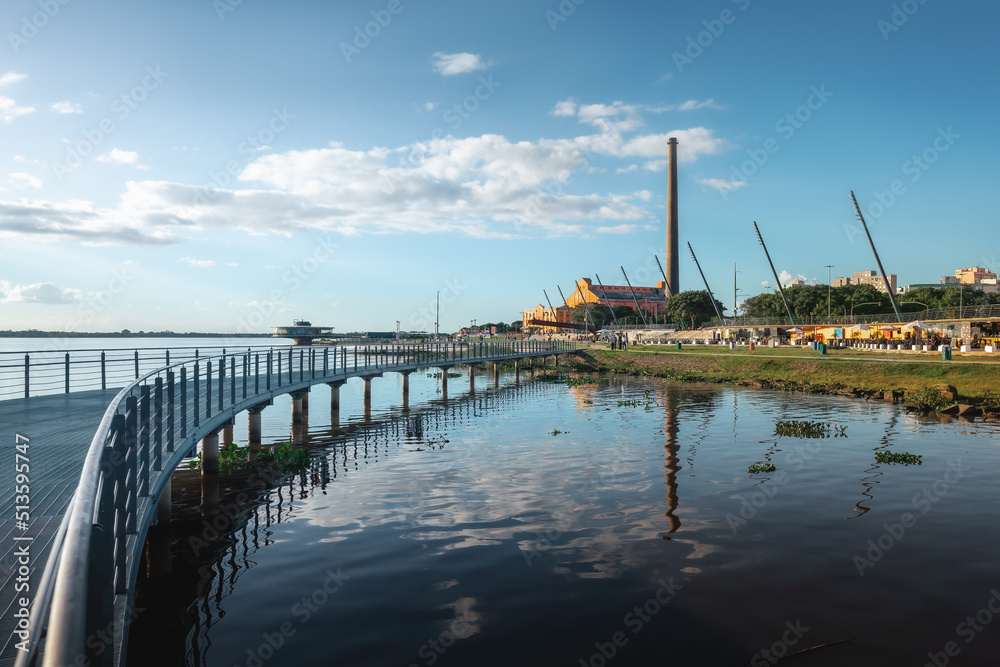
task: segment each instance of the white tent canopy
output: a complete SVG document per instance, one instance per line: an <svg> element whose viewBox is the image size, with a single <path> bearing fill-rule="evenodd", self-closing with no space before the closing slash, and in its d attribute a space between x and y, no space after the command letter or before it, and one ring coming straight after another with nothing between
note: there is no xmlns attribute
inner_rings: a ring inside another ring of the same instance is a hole
<svg viewBox="0 0 1000 667"><path fill-rule="evenodd" d="M932 328L932 325L926 323L919 320L915 320L902 326L903 329L910 329L914 328L925 329Z"/></svg>

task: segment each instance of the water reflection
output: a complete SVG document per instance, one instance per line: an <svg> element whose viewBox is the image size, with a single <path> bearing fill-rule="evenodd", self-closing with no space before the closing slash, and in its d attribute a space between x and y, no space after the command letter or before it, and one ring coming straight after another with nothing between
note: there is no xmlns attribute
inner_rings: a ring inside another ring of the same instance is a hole
<svg viewBox="0 0 1000 667"><path fill-rule="evenodd" d="M967 528L970 519L983 526L992 516L976 497L972 472L857 585L851 558L910 507L913 492L941 477L932 446L951 444L956 434L943 426L916 423L890 406L869 406L841 399L624 380L608 386L563 386L535 383L465 395L407 410L312 425L297 436L313 453L309 469L284 479L253 471L221 476L214 492L195 480L175 493L175 510L173 572L142 581L136 605L150 610L133 625L134 664L246 664L246 645L287 620L289 607L314 588L324 568L340 568L351 577L344 590L287 644L273 664L426 664L432 654L440 665L576 664L621 629L623 615L649 598L659 581L673 578L684 586L647 631L633 637L614 665L649 664L668 656L683 664L747 664L756 652L778 639L786 621L800 618L812 629L807 645L825 647L844 634L856 639L827 664L902 664L942 637L969 599L956 604L949 596L989 589L990 538ZM802 442L773 435L775 418L850 422L850 438ZM868 466L873 449L891 446L926 454L924 467ZM724 519L738 508L741 495L762 494L765 488L777 489L737 533ZM985 426L964 435L963 446L994 464ZM763 457L788 474L789 482L775 486L776 476L749 476L746 465ZM853 522L844 522L843 509L856 498L859 479L864 493ZM790 457L810 446L807 464L796 471ZM963 544L962 567L948 567L956 544ZM170 635L186 637L178 647L163 643Z"/></svg>

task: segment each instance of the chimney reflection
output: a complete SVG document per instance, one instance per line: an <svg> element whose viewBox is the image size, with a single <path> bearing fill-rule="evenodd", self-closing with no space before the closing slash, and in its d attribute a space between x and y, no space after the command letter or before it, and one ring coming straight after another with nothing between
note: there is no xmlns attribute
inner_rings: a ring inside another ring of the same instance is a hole
<svg viewBox="0 0 1000 667"><path fill-rule="evenodd" d="M677 436L679 431L678 420L680 397L675 388L667 387L664 392L665 421L664 430L666 437L665 446L665 473L667 493L667 510L665 514L670 523L669 533L674 533L681 527L680 519L675 514L678 504L677 481L677 473L681 468L678 457L679 447Z"/></svg>

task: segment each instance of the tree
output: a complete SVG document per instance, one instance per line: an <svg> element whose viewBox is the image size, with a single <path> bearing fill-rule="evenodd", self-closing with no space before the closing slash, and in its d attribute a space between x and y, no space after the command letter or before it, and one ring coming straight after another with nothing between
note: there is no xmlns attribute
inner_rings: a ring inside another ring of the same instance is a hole
<svg viewBox="0 0 1000 667"><path fill-rule="evenodd" d="M712 300L707 291L703 290L698 291L688 290L677 294L667 300L666 309L667 315L674 321L685 324L690 323L692 329L696 328L705 322L717 318L716 311L712 304ZM714 300L720 312L723 307L721 302Z"/></svg>
<svg viewBox="0 0 1000 667"><path fill-rule="evenodd" d="M571 312L571 321L578 324L586 324L589 326L591 322L598 327L602 327L609 323L613 322L611 311L608 307L598 304L589 304L589 308L590 320L587 319L587 308L581 304L573 308Z"/></svg>

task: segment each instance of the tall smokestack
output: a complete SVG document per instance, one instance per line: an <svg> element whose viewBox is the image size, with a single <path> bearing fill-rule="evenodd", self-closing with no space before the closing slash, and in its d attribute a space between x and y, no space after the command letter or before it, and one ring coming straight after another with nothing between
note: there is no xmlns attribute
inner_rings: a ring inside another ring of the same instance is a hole
<svg viewBox="0 0 1000 667"><path fill-rule="evenodd" d="M668 177L669 181L668 198L666 262L666 277L671 293L675 295L679 293L679 261L678 238L678 201L677 178L677 138L668 138L669 159L668 168Z"/></svg>

